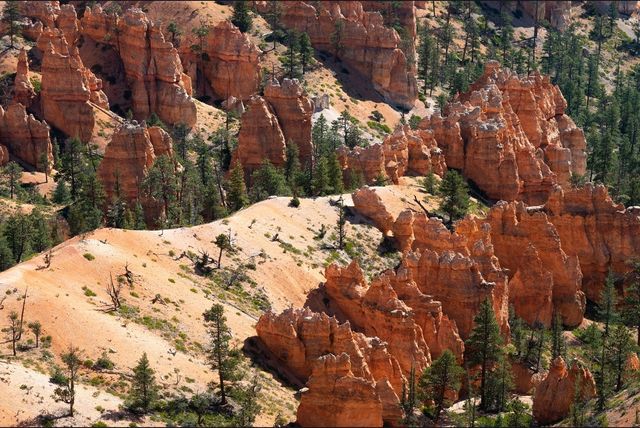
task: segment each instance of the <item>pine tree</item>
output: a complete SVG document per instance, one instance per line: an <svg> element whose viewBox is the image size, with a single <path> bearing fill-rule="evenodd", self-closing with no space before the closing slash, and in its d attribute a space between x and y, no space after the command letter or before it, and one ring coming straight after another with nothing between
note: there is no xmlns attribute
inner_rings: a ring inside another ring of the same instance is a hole
<svg viewBox="0 0 640 428"><path fill-rule="evenodd" d="M440 184L439 191L443 198L441 208L449 217L449 221L452 222L461 218L465 215L469 208L470 202L467 185L462 176L456 170L448 170Z"/></svg>
<svg viewBox="0 0 640 428"><path fill-rule="evenodd" d="M613 371L613 385L616 392L621 391L625 377L627 358L634 349L632 337L627 327L620 324L616 324L611 328L611 332L609 342L610 364Z"/></svg>
<svg viewBox="0 0 640 428"><path fill-rule="evenodd" d="M321 157L317 163L313 173L312 183L311 183L313 195L317 196L321 196L327 194L329 190L329 180L327 159L325 157Z"/></svg>
<svg viewBox="0 0 640 428"><path fill-rule="evenodd" d="M442 410L452 404L448 397L450 397L450 391L458 391L461 384L461 378L464 372L462 368L457 364L456 359L452 352L448 349L443 352L439 358L432 362L431 366L426 369L423 373L420 380L420 386L423 394L434 402L435 406L434 422L438 422Z"/></svg>
<svg viewBox="0 0 640 428"><path fill-rule="evenodd" d="M625 295L623 300L622 317L624 324L630 327L636 329L637 335L637 344L640 348L640 263L634 263L632 273L631 271L632 278L632 282L625 290Z"/></svg>
<svg viewBox="0 0 640 428"><path fill-rule="evenodd" d="M564 356L566 351L566 345L563 334L563 329L562 320L559 314L555 313L553 317L551 333L551 360L553 360L559 356Z"/></svg>
<svg viewBox="0 0 640 428"><path fill-rule="evenodd" d="M231 171L231 173L227 185L227 200L230 211L237 211L249 204L249 200L244 179L244 173L240 162L237 162Z"/></svg>
<svg viewBox="0 0 640 428"><path fill-rule="evenodd" d="M465 344L465 354L468 355L468 363L474 365L480 365L480 399L481 397L480 408L484 410L488 408L489 402L487 401L488 395L487 381L489 372L492 366L499 362L503 353L503 340L500 334L500 330L490 299L488 298L481 303L479 311L474 319L474 327L470 335Z"/></svg>
<svg viewBox="0 0 640 428"><path fill-rule="evenodd" d="M20 179L22 175L22 169L18 163L11 161L4 166L2 170L2 174L6 180L8 188L9 188L10 198L13 199L17 192L20 183Z"/></svg>
<svg viewBox="0 0 640 428"><path fill-rule="evenodd" d="M38 321L34 321L27 324L28 328L31 330L35 337L35 347L39 349L40 340L40 336L42 332L42 326L40 322Z"/></svg>
<svg viewBox="0 0 640 428"><path fill-rule="evenodd" d="M617 301L617 296L615 288L615 278L610 270L605 283L605 287L602 293L598 310L598 314L604 325L601 335L600 345L599 366L595 376L597 392L597 400L596 405L599 410L603 410L611 391L611 384L610 373L608 365L607 351L610 345L611 325L617 321L618 315L615 308Z"/></svg>
<svg viewBox="0 0 640 428"><path fill-rule="evenodd" d="M173 47L177 47L176 43L177 39L177 37L183 34L182 30L180 30L180 29L175 21L172 21L168 24L167 28L167 32L171 34L171 43L175 46ZM147 124L151 125L150 122Z"/></svg>
<svg viewBox="0 0 640 428"><path fill-rule="evenodd" d="M299 77L301 73L299 69L301 65L300 58L300 49L298 36L295 31L290 30L287 34L287 49L285 53L281 58L284 67L287 71L287 77L292 78Z"/></svg>
<svg viewBox="0 0 640 428"><path fill-rule="evenodd" d="M7 1L4 6L3 13L1 21L8 27L8 34L10 38L10 48L14 47L15 40L15 36L20 35L21 26L20 22L22 18L19 8L19 3L16 1Z"/></svg>
<svg viewBox="0 0 640 428"><path fill-rule="evenodd" d="M341 195L337 201L336 205L338 209L338 217L336 225L336 229L338 237L338 249L344 249L345 245L346 235L346 214L344 205L344 201Z"/></svg>
<svg viewBox="0 0 640 428"><path fill-rule="evenodd" d="M330 154L328 159L327 166L328 184L330 188L332 193L339 194L344 192L344 184L343 180L342 167L337 156L335 152Z"/></svg>
<svg viewBox="0 0 640 428"><path fill-rule="evenodd" d="M67 369L66 381L64 385L56 388L54 391L54 397L55 401L61 401L69 405L69 416L74 417L74 408L76 396L76 390L75 385L78 378L78 374L82 361L82 351L78 348L70 346L67 351L60 356Z"/></svg>
<svg viewBox="0 0 640 428"><path fill-rule="evenodd" d="M487 403L487 409L491 409L498 412L503 412L506 408L509 398L510 393L514 386L513 377L508 359L505 355L501 355L495 365L494 369L488 372L487 377L487 391L486 395Z"/></svg>
<svg viewBox="0 0 640 428"><path fill-rule="evenodd" d="M272 165L267 158L262 163L261 167L253 172L252 179L253 185L250 192L252 201L257 202L265 199L270 196L277 195L282 196L290 193L285 176L282 171Z"/></svg>
<svg viewBox="0 0 640 428"><path fill-rule="evenodd" d="M128 407L133 410L144 413L150 410L157 399L158 388L156 383L154 370L151 367L146 352L145 352L138 361L137 365L133 369L133 374L128 399Z"/></svg>
<svg viewBox="0 0 640 428"><path fill-rule="evenodd" d="M437 55L436 50L436 46L434 38L431 36L429 28L425 25L420 27L419 38L420 42L418 46L418 76L422 78L424 83L423 86L423 94L426 94L428 88L432 88L433 85L432 78L434 74L432 67L434 66L433 61L434 55Z"/></svg>
<svg viewBox="0 0 640 428"><path fill-rule="evenodd" d="M415 368L412 364L407 382L403 381L400 405L405 415L405 416L402 422L404 425L411 426L415 425L414 411L417 403L417 394L416 381Z"/></svg>
<svg viewBox="0 0 640 428"><path fill-rule="evenodd" d="M243 33L250 31L252 27L252 18L246 1L242 0L238 0L234 2L233 8L233 12L231 22Z"/></svg>
<svg viewBox="0 0 640 428"><path fill-rule="evenodd" d="M208 354L208 359L212 369L218 371L221 404L226 404L226 400L225 381L229 380L233 378L239 361L239 355L238 351L230 347L230 343L232 335L230 330L226 323L226 318L224 314L224 307L219 304L214 304L211 308L204 313L203 317L207 325L209 334L211 339L211 345L207 352Z"/></svg>
<svg viewBox="0 0 640 428"><path fill-rule="evenodd" d="M308 69L308 67L313 61L313 55L314 51L309 37L307 33L303 32L300 36L299 41L299 49L300 61L302 69L302 74L304 75Z"/></svg>
<svg viewBox="0 0 640 428"><path fill-rule="evenodd" d="M162 203L162 216L171 224L176 219L178 207L177 205L179 184L173 162L168 156L164 155L156 159L143 183L143 188L147 196Z"/></svg>

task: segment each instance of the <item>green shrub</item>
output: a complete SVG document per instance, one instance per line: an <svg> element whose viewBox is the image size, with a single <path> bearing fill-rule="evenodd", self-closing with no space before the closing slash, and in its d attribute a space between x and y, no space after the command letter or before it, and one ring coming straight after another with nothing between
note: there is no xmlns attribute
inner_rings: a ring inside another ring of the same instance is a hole
<svg viewBox="0 0 640 428"><path fill-rule="evenodd" d="M95 260L95 256L94 256L90 253L86 252L88 253L84 253L83 256L86 260L91 261Z"/></svg>

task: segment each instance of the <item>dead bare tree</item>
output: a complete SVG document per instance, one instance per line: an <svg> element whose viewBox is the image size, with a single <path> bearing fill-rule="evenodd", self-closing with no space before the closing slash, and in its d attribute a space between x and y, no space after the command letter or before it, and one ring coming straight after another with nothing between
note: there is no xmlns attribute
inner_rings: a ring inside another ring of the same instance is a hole
<svg viewBox="0 0 640 428"><path fill-rule="evenodd" d="M120 296L122 288L122 284L117 280L115 284L112 276L110 273L110 281L106 288L107 293L111 301L111 305L108 309L108 311L117 311L121 306Z"/></svg>
<svg viewBox="0 0 640 428"><path fill-rule="evenodd" d="M215 261L209 255L207 251L201 250L199 252L199 256L192 256L191 259L194 264L194 269L196 273L202 276L206 276L210 274L213 270L212 265Z"/></svg>
<svg viewBox="0 0 640 428"><path fill-rule="evenodd" d="M37 270L41 270L48 269L51 265L51 261L53 257L52 251L51 249L44 255L43 259L44 261L44 265L40 265L35 269Z"/></svg>
<svg viewBox="0 0 640 428"><path fill-rule="evenodd" d="M0 310L4 309L3 301L4 302L6 300L7 296L2 296L4 297L0 298Z"/></svg>
<svg viewBox="0 0 640 428"><path fill-rule="evenodd" d="M125 266L125 272L122 276L126 279L130 287L133 287L134 283L134 276L133 272L129 269L128 265L128 261Z"/></svg>

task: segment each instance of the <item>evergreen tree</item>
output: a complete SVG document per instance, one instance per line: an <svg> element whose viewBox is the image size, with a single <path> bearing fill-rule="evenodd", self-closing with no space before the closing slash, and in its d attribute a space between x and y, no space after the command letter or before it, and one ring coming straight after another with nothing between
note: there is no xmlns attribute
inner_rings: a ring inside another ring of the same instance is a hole
<svg viewBox="0 0 640 428"><path fill-rule="evenodd" d="M285 176L280 170L272 165L268 159L264 159L260 168L253 172L252 179L253 185L250 192L252 201L257 202L265 199L273 195L283 196L290 193Z"/></svg>
<svg viewBox="0 0 640 428"><path fill-rule="evenodd" d="M6 219L3 225L3 234L12 253L16 264L22 262L23 258L30 253L30 246L33 230L29 217L21 212L16 212Z"/></svg>
<svg viewBox="0 0 640 428"><path fill-rule="evenodd" d="M303 32L300 36L299 41L299 48L300 62L302 69L303 76L308 70L308 66L312 64L313 60L313 55L314 51L309 37L307 33Z"/></svg>
<svg viewBox="0 0 640 428"><path fill-rule="evenodd" d="M425 177L423 181L423 187L424 191L432 195L436 193L437 185L437 181L435 177L435 174L431 171L429 171L429 172Z"/></svg>
<svg viewBox="0 0 640 428"><path fill-rule="evenodd" d="M325 157L321 157L317 163L313 173L312 183L311 184L313 195L317 196L321 196L329 193L329 180L327 160Z"/></svg>
<svg viewBox="0 0 640 428"><path fill-rule="evenodd" d="M51 236L51 232L48 221L45 217L41 208L36 206L29 215L29 223L31 224L30 241L30 246L32 250L39 253L51 247L53 243Z"/></svg>
<svg viewBox="0 0 640 428"><path fill-rule="evenodd" d="M603 328L599 342L600 350L596 360L599 364L595 377L597 392L597 400L596 405L599 410L604 409L607 400L611 392L611 383L607 352L610 346L611 326L617 321L618 315L615 308L617 301L617 296L615 288L615 280L612 272L609 272L606 280L605 287L602 293L598 310L598 314L603 324Z"/></svg>
<svg viewBox="0 0 640 428"><path fill-rule="evenodd" d="M435 409L434 422L438 422L442 410L453 403L447 398L451 396L450 391L458 391L461 384L461 378L464 371L457 363L454 354L448 349L443 352L439 358L432 362L431 366L426 369L423 373L420 380L420 386L424 395L434 401Z"/></svg>
<svg viewBox="0 0 640 428"><path fill-rule="evenodd" d="M429 29L426 25L421 27L419 33L418 58L418 75L423 81L423 94L426 94L428 88L432 90L435 83L433 77L437 75L433 70L433 66L438 66L434 62L434 57L437 62L437 47L434 39L431 35Z"/></svg>
<svg viewBox="0 0 640 428"><path fill-rule="evenodd" d="M171 21L168 25L167 28L167 32L171 34L171 43L175 46L177 47L176 40L177 42L177 37L178 37L183 34L183 31L181 30L180 29L175 21ZM151 125L150 122L147 124Z"/></svg>
<svg viewBox="0 0 640 428"><path fill-rule="evenodd" d="M239 351L230 347L230 342L232 337L231 332L227 324L223 306L219 304L214 304L210 309L204 312L203 316L206 323L211 340L211 345L208 351L208 359L212 369L218 371L221 404L226 404L226 400L225 381L232 379L235 375L236 369L239 362Z"/></svg>
<svg viewBox="0 0 640 428"><path fill-rule="evenodd" d="M343 193L344 189L343 176L342 171L342 167L337 156L335 152L330 154L327 163L327 167L328 185L332 193L337 194Z"/></svg>
<svg viewBox="0 0 640 428"><path fill-rule="evenodd" d="M19 9L19 3L16 1L6 1L4 7L1 22L4 23L7 28L8 33L10 40L10 48L14 47L15 40L15 36L20 35L21 29L21 25L22 15Z"/></svg>
<svg viewBox="0 0 640 428"><path fill-rule="evenodd" d="M632 337L627 327L621 324L615 324L611 329L609 344L610 361L609 363L613 371L613 386L615 391L617 392L621 390L625 379L627 358L634 349L634 345Z"/></svg>
<svg viewBox="0 0 640 428"><path fill-rule="evenodd" d="M281 58L284 67L287 71L287 77L292 78L301 77L300 68L301 64L300 59L300 49L298 37L295 31L290 30L287 34L287 49L285 53Z"/></svg>
<svg viewBox="0 0 640 428"><path fill-rule="evenodd" d="M338 216L336 226L336 230L338 237L338 249L344 249L345 245L346 235L346 214L343 199L341 195L337 201L336 205L338 209Z"/></svg>
<svg viewBox="0 0 640 428"><path fill-rule="evenodd" d="M5 237L0 235L0 271L4 271L14 265L14 257L10 247Z"/></svg>
<svg viewBox="0 0 640 428"><path fill-rule="evenodd" d="M238 0L234 2L233 8L233 12L232 16L231 21L235 26L239 28L242 33L245 33L251 30L252 26L252 18L246 1L242 0Z"/></svg>
<svg viewBox="0 0 640 428"><path fill-rule="evenodd" d="M487 403L486 408L491 409L497 412L501 412L505 411L509 400L510 393L514 386L510 363L504 353L496 363L494 369L487 373L487 391L486 395Z"/></svg>
<svg viewBox="0 0 640 428"><path fill-rule="evenodd" d="M128 399L128 407L132 410L145 413L150 410L157 399L158 388L156 384L155 373L151 367L145 351L138 361L137 365L133 368L133 374Z"/></svg>
<svg viewBox="0 0 640 428"><path fill-rule="evenodd" d="M558 313L554 313L552 322L551 337L551 360L553 360L559 356L564 356L566 352L566 345L563 334L563 327L561 318Z"/></svg>
<svg viewBox="0 0 640 428"><path fill-rule="evenodd" d="M462 176L456 170L448 170L440 184L439 191L443 199L441 208L449 217L449 221L452 222L461 218L465 215L469 208L470 202L467 185Z"/></svg>
<svg viewBox="0 0 640 428"><path fill-rule="evenodd" d="M227 186L227 199L229 210L233 212L241 209L249 204L249 200L244 179L244 174L242 166L238 161L231 171L231 172Z"/></svg>
<svg viewBox="0 0 640 428"><path fill-rule="evenodd" d="M412 364L407 382L403 381L400 405L405 415L405 416L402 422L404 425L411 426L415 425L416 423L414 416L414 412L417 402L417 394L416 381L415 368Z"/></svg>
<svg viewBox="0 0 640 428"><path fill-rule="evenodd" d="M11 161L5 165L2 170L2 174L6 180L7 186L9 190L10 198L13 199L16 194L20 184L20 180L22 175L22 169L19 164L13 161Z"/></svg>
<svg viewBox="0 0 640 428"><path fill-rule="evenodd" d="M640 263L636 262L633 266L632 277L632 282L625 290L625 295L623 300L622 317L623 320L626 325L635 329L637 333L637 344L640 348Z"/></svg>
<svg viewBox="0 0 640 428"><path fill-rule="evenodd" d="M170 225L178 218L178 194L179 184L176 173L174 163L166 154L156 159L143 183L143 188L146 196L151 198L161 203L162 211L161 215Z"/></svg>
<svg viewBox="0 0 640 428"><path fill-rule="evenodd" d="M65 384L56 388L54 391L54 397L55 401L61 401L69 405L69 416L74 417L74 408L76 396L76 390L75 385L78 379L78 373L82 363L81 355L82 351L78 348L70 346L67 351L60 356L67 369L67 374L65 380Z"/></svg>
<svg viewBox="0 0 640 428"><path fill-rule="evenodd" d="M480 408L485 410L489 407L488 396L488 382L489 372L494 365L499 362L503 354L503 340L500 334L500 329L490 299L488 298L481 303L479 311L474 319L474 327L470 335L465 344L465 354L468 355L468 363L474 365L480 365Z"/></svg>

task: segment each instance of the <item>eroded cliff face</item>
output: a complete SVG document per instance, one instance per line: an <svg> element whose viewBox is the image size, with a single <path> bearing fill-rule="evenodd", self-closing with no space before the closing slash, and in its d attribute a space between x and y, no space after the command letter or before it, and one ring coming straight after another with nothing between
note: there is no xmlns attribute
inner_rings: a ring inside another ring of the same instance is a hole
<svg viewBox="0 0 640 428"><path fill-rule="evenodd" d="M45 28L38 40L38 48L43 51L41 91L40 96L42 113L46 121L71 137L76 137L85 143L90 140L94 130L95 120L94 105L98 105L104 108L106 103L106 97L100 89L101 82L84 66L76 48L69 46L61 30L54 28Z"/></svg>
<svg viewBox="0 0 640 428"><path fill-rule="evenodd" d="M315 395L325 392L317 382L316 362L328 356L345 355L349 358L350 371L354 377L362 379L363 383L374 389L374 393L366 397L366 401L375 407L382 406L382 417L387 421L396 423L402 416L399 404L399 396L405 378L395 357L389 353L388 344L375 337L373 338L352 331L349 322L340 323L333 317L313 312L308 309L288 309L278 315L268 312L261 317L256 326L256 330L261 340L273 355L293 373L301 382L307 382L308 394ZM304 425L302 421L320 417L315 406L320 406L324 402L301 404L302 419L297 421ZM327 372L319 375L326 376Z"/></svg>
<svg viewBox="0 0 640 428"><path fill-rule="evenodd" d="M577 326L582 321L585 309L586 300L582 288L582 273L578 259L575 255L569 256L564 251L560 235L545 213L527 209L522 202L498 202L489 212L486 218L475 220L491 226L491 239L497 256L502 266L509 269L509 301L513 304L517 314L531 325L538 321L550 327L554 311L560 315L566 326Z"/></svg>
<svg viewBox="0 0 640 428"><path fill-rule="evenodd" d="M311 137L313 106L311 100L307 97L305 92L298 80L285 78L281 83L273 79L265 86L264 93L264 98L272 107L277 117L285 139L287 144L292 143L298 147L301 166L309 168L313 161L313 146Z"/></svg>
<svg viewBox="0 0 640 428"><path fill-rule="evenodd" d="M267 160L275 166L280 167L284 166L286 159L286 145L291 142L298 146L301 165L308 167L313 161L313 146L311 138L311 116L313 112L312 104L297 79L290 79L284 78L281 83L274 79L266 85L264 97L257 95L252 96L247 104L247 110L242 117L237 149L233 152L232 165L238 162L243 166L246 179L250 180L251 174L262 165L263 161Z"/></svg>
<svg viewBox="0 0 640 428"><path fill-rule="evenodd" d="M354 374L351 370L350 356L344 353L337 356L330 354L324 355L313 362L313 373L307 385L308 390L302 394L297 413L297 423L303 426L348 426L379 427L383 426L383 410L379 395L374 384Z"/></svg>
<svg viewBox="0 0 640 428"><path fill-rule="evenodd" d="M270 104L261 96L255 95L247 102L247 110L242 116L237 148L233 153L231 164L235 165L238 161L242 166L245 173L245 179L250 180L251 174L261 166L264 160L268 160L273 165L277 167L284 166L286 159L286 141L276 114Z"/></svg>
<svg viewBox="0 0 640 428"><path fill-rule="evenodd" d="M87 8L82 19L82 34L96 42L110 45L116 50L123 65L128 85L132 93L131 104L134 117L138 120L146 119L155 112L161 120L172 125L183 124L190 128L196 123L196 109L194 100L189 95L191 88L190 79L184 74L178 53L171 43L166 41L160 28L151 21L141 9L129 8L122 17L107 15L98 4L91 9Z"/></svg>
<svg viewBox="0 0 640 428"><path fill-rule="evenodd" d="M578 394L586 401L596 396L596 386L592 375L588 369L574 359L569 368L562 357L558 357L553 361L547 376L537 385L533 399L533 416L539 424L551 424L560 420L568 415L576 393L575 388L580 387Z"/></svg>
<svg viewBox="0 0 640 428"><path fill-rule="evenodd" d="M18 58L18 60L14 82L12 101L23 105L28 108L31 104L36 95L30 77L27 54L25 50L21 49Z"/></svg>
<svg viewBox="0 0 640 428"><path fill-rule="evenodd" d="M35 119L33 115L27 113L24 105L15 103L8 106L6 112L0 105L0 143L2 143L11 155L26 163L40 171L44 171L46 166L50 168L53 162L52 146L49 134L50 129L46 122L42 122Z"/></svg>
<svg viewBox="0 0 640 428"><path fill-rule="evenodd" d="M443 149L448 166L462 171L465 176L471 180L491 199L508 201L521 200L531 205L544 204L555 184L568 185L571 174L582 175L586 172L585 138L583 133L565 113L566 102L557 87L551 84L548 78L537 74L521 79L509 70L500 68L497 62L489 61L481 78L472 85L469 92L461 95L446 107L444 119L437 113L421 122L420 127L432 131L439 146Z"/></svg>
<svg viewBox="0 0 640 428"><path fill-rule="evenodd" d="M387 102L411 109L417 97L417 84L415 76L415 68L408 60L403 48L411 55L415 55L411 33L404 44L397 32L384 24L382 15L378 12L365 10L361 1L325 1L321 2L301 1L289 1L282 4L281 22L284 27L298 31L307 32L314 47L319 50L330 53L340 58L352 74L358 75L371 83L374 89L382 95ZM268 10L267 2L258 2L259 9L264 11ZM414 15L414 7L401 7L409 15ZM332 39L332 34L336 33L336 28L340 29L337 39ZM375 9L369 5L368 9Z"/></svg>
<svg viewBox="0 0 640 428"><path fill-rule="evenodd" d="M607 189L601 185L587 184L580 188L567 188L555 187L544 209L550 222L554 225L558 232L565 252L569 255L578 257L583 275L583 288L586 295L591 301L599 301L609 270L618 278L630 271L629 261L635 259L640 252L640 211L636 206L625 209L623 205L614 203L608 194Z"/></svg>
<svg viewBox="0 0 640 428"><path fill-rule="evenodd" d="M171 138L165 131L158 127L147 127L131 122L125 122L116 129L109 144L107 145L103 159L98 169L97 173L102 183L109 203L119 196L131 206L137 202L141 203L145 206L150 206L155 202L142 197L142 185L157 157L164 155L172 157L173 152Z"/></svg>
<svg viewBox="0 0 640 428"><path fill-rule="evenodd" d="M242 33L231 22L224 20L212 27L202 42L192 35L187 36L179 48L179 54L186 73L190 78L195 91L200 94L212 96L213 99L226 100L232 97L244 101L248 100L252 95L258 92L261 74L259 60L260 51L251 41L248 36ZM201 52L195 52L190 48L194 45L201 46Z"/></svg>
<svg viewBox="0 0 640 428"><path fill-rule="evenodd" d="M374 184L381 180L387 180L397 185L401 176L410 175L426 175L430 172L442 176L447 168L443 151L439 148L432 130L412 130L409 125L397 127L381 144L377 143L364 147L359 146L352 149L342 146L337 149L337 155L343 170L343 176L348 181L351 177L360 176L366 184Z"/></svg>

